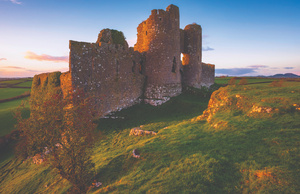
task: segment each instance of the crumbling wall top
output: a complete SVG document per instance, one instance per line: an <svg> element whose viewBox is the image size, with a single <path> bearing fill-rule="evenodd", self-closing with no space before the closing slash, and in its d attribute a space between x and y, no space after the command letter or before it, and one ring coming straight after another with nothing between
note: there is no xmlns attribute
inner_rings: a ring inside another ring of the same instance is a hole
<svg viewBox="0 0 300 194"><path fill-rule="evenodd" d="M104 29L102 30L101 30L98 36L98 38L96 42L100 47L101 45L101 43L116 44L121 45L125 47L128 47L128 43L126 42L125 37L123 33L123 32L117 30L111 29Z"/></svg>

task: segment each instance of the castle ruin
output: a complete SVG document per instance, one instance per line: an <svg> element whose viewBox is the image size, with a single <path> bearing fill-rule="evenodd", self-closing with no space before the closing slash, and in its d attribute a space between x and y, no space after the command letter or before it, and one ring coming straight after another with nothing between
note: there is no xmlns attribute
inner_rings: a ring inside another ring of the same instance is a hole
<svg viewBox="0 0 300 194"><path fill-rule="evenodd" d="M69 72L61 74L59 80L60 84L54 87L59 87L65 95L77 88L81 89L87 93L96 97L95 105L100 111L100 116L128 107L143 101L146 103L156 106L168 101L170 98L181 94L182 88L191 87L200 88L204 86L208 87L214 83L214 65L206 64L202 63L202 30L200 25L194 24L187 25L182 31L179 26L179 8L174 5L169 5L166 10L152 10L151 14L148 19L142 22L137 29L137 42L133 48L129 47L122 32L116 30L106 29L102 30L99 35L96 43L91 43L70 41ZM32 95L38 95L46 88L45 83L53 73L35 75L32 88Z"/></svg>

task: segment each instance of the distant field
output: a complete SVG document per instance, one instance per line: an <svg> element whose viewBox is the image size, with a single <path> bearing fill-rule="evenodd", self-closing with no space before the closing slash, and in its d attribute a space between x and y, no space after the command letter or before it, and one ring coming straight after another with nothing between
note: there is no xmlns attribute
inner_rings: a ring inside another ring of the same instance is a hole
<svg viewBox="0 0 300 194"><path fill-rule="evenodd" d="M32 83L32 81L29 81L15 85L17 87L31 87Z"/></svg>
<svg viewBox="0 0 300 194"><path fill-rule="evenodd" d="M250 77L246 77L247 81L248 84L257 83L270 82L270 83L275 80L279 80L275 78L262 78ZM215 83L220 84L228 84L230 79L233 77L223 77L225 78L216 77L215 79ZM241 77L237 77L236 85L237 84L238 84L241 79L243 78Z"/></svg>
<svg viewBox="0 0 300 194"><path fill-rule="evenodd" d="M0 87L15 86L27 87L31 87L32 79L33 78L21 78L21 79L5 80L0 80Z"/></svg>
<svg viewBox="0 0 300 194"><path fill-rule="evenodd" d="M6 102L1 102L0 105L0 137L5 135L9 133L13 130L14 130L14 125L16 124L16 120L14 119L13 114L14 110L21 104L22 100L26 100L30 98L27 97L25 98L17 99ZM0 100L13 98L14 97L19 96L25 93L26 92L30 92L31 88L0 88ZM32 79L24 78L20 79L10 80L4 81L0 81L0 87L31 87L32 81ZM29 117L29 108L27 105L27 109L24 114L28 115Z"/></svg>
<svg viewBox="0 0 300 194"><path fill-rule="evenodd" d="M18 96L24 93L25 92L30 91L30 89L16 88L0 88L0 100L3 99L11 98L17 96Z"/></svg>

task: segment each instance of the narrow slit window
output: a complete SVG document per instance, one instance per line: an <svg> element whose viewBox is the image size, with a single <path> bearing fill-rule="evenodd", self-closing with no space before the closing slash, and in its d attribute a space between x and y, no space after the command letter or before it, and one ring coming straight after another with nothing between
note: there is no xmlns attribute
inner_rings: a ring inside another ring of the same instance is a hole
<svg viewBox="0 0 300 194"><path fill-rule="evenodd" d="M172 72L175 73L176 71L176 58L174 57L173 59Z"/></svg>

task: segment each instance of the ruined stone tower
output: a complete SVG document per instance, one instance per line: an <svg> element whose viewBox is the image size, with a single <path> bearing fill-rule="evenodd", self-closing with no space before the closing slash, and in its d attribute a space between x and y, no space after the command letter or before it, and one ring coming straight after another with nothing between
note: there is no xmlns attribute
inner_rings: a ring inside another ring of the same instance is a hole
<svg viewBox="0 0 300 194"><path fill-rule="evenodd" d="M183 68L183 74L182 78L183 86L188 86L192 87L199 88L203 85L201 85L202 65L202 30L200 25L195 24L191 24L186 26L183 32L184 39L183 46L183 52L182 50L183 56L182 62Z"/></svg>
<svg viewBox="0 0 300 194"><path fill-rule="evenodd" d="M150 17L138 26L137 42L134 48L129 47L122 32L115 30L105 29L100 32L96 43L88 43L84 42L70 41L70 45L69 72L61 74L57 72L37 75L34 78L31 97L34 101L36 95L47 95L48 86L50 82L46 81L50 78L59 76L58 85L55 85L65 96L78 88L82 90L89 96L93 96L95 101L95 106L99 111L100 116L104 116L110 113L133 105L142 101L157 106L167 101L172 97L179 95L182 91L182 87L194 87L199 88L203 86L211 86L214 82L214 65L206 64L202 63L202 27L196 24L187 25L183 31L179 26L179 8L174 5L169 5L166 10L152 10ZM183 55L183 63L180 58L181 52Z"/></svg>
<svg viewBox="0 0 300 194"><path fill-rule="evenodd" d="M145 102L155 105L163 103L170 99L170 97L176 96L180 94L182 89L181 83L180 66L181 68L180 51L180 40L179 17L179 8L173 5L169 5L166 10L152 10L150 17L139 25L137 29L138 32L137 37L137 42L133 49L143 54L144 58L143 69L143 74L146 76L145 93L144 92Z"/></svg>

